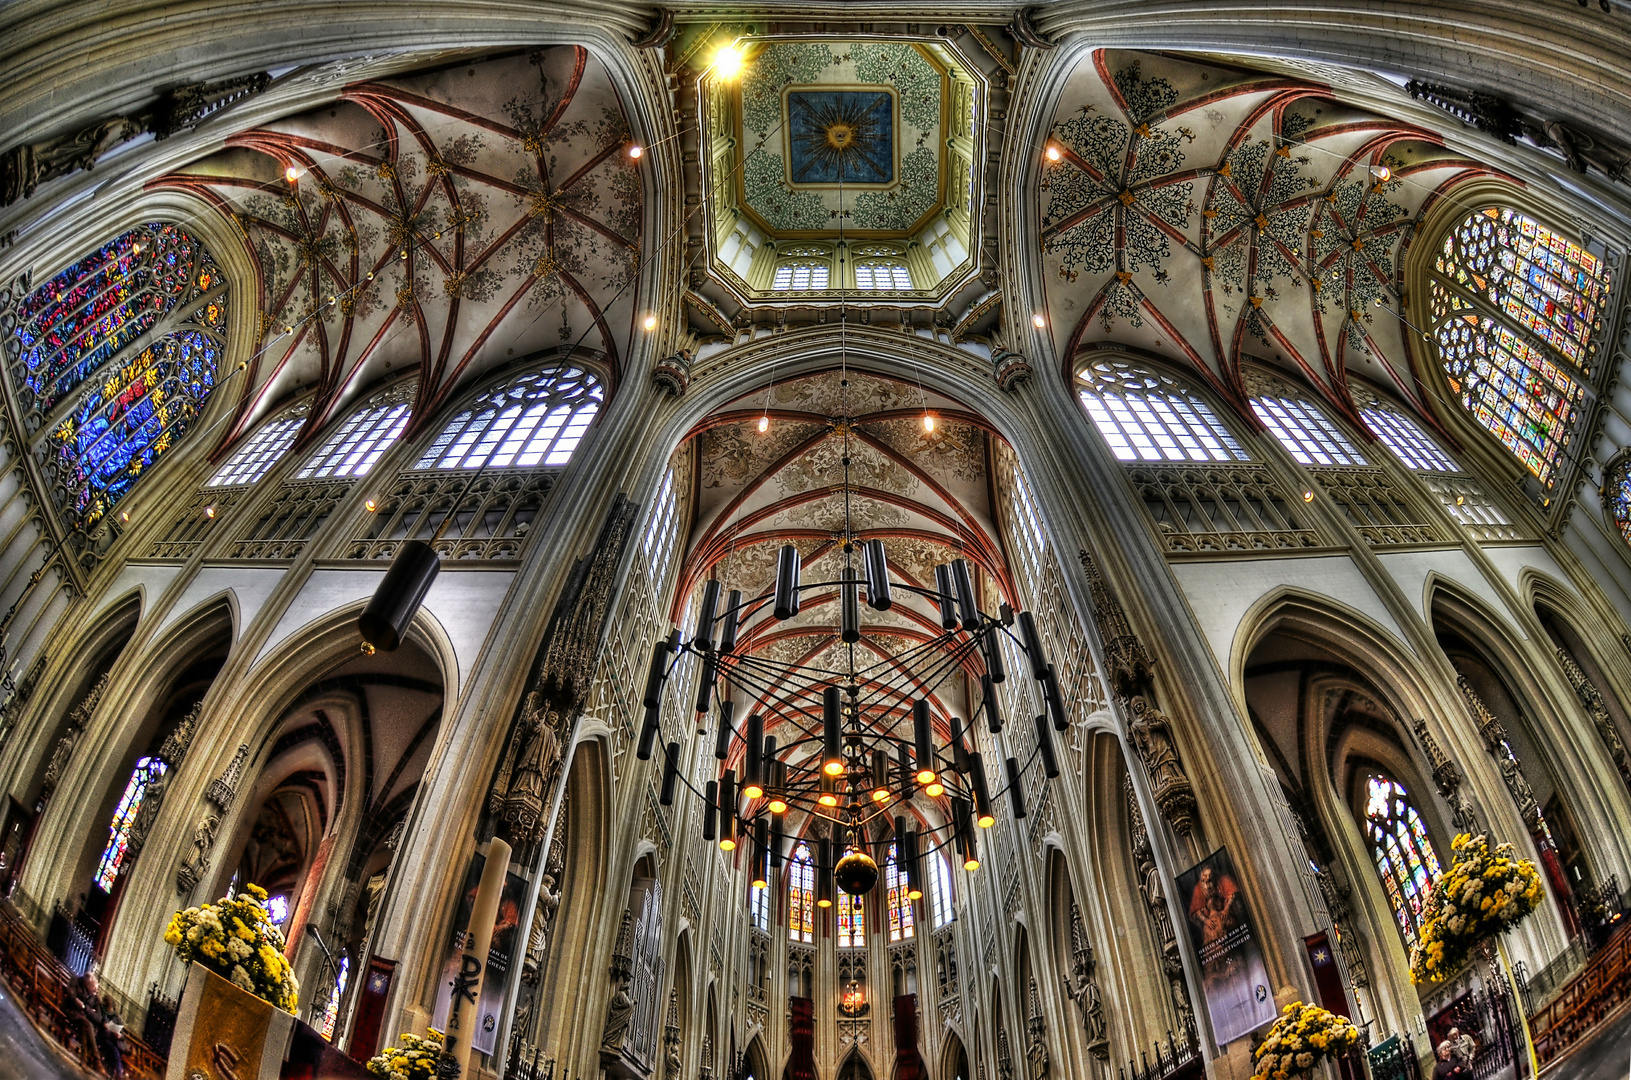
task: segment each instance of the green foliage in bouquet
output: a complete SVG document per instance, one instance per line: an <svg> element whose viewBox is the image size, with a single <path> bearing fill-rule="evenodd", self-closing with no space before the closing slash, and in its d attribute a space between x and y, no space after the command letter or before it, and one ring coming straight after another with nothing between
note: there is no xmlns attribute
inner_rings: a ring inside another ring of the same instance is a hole
<svg viewBox="0 0 1631 1080"><path fill-rule="evenodd" d="M1358 1043L1359 1031L1348 1019L1320 1007L1298 1001L1286 1006L1255 1053L1254 1080L1289 1080L1307 1075L1324 1059L1342 1057Z"/></svg>
<svg viewBox="0 0 1631 1080"><path fill-rule="evenodd" d="M433 1080L436 1073L437 1062L444 1048L444 1033L430 1028L424 1038L406 1032L399 1036L401 1045L387 1048L370 1059L366 1066L368 1073L386 1080Z"/></svg>
<svg viewBox="0 0 1631 1080"><path fill-rule="evenodd" d="M1461 968L1480 944L1511 929L1541 905L1544 894L1541 876L1534 863L1517 857L1511 844L1500 844L1491 852L1485 837L1459 834L1453 842L1454 860L1452 866L1434 882L1423 909L1423 921L1410 957L1412 982L1440 982Z"/></svg>
<svg viewBox="0 0 1631 1080"><path fill-rule="evenodd" d="M236 895L174 913L163 936L184 963L197 962L246 991L292 1014L298 1007L298 984L284 952L285 940L264 906L268 894L257 885L247 885Z"/></svg>

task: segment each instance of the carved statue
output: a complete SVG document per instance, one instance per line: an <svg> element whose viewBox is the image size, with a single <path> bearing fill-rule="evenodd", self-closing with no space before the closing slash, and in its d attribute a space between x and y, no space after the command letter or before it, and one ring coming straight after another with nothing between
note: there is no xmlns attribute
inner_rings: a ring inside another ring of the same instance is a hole
<svg viewBox="0 0 1631 1080"><path fill-rule="evenodd" d="M1487 750L1494 759L1511 796L1522 818L1536 837L1546 835L1542 813L1512 749L1502 721L1490 710L1464 675L1457 675L1457 684L1463 695L1469 714L1479 729Z"/></svg>
<svg viewBox="0 0 1631 1080"><path fill-rule="evenodd" d="M1631 786L1631 756L1627 752L1618 730L1598 689L1586 676L1567 649L1560 646L1555 652L1567 680L1575 692L1621 776Z"/></svg>
<svg viewBox="0 0 1631 1080"><path fill-rule="evenodd" d="M1072 956L1071 972L1063 977L1067 994L1075 1001L1081 1013L1089 1051L1101 1060L1108 1060L1109 1051L1106 1021L1100 992L1094 979L1096 964L1091 944L1087 936L1078 905L1072 900L1070 904L1070 933Z"/></svg>
<svg viewBox="0 0 1631 1080"><path fill-rule="evenodd" d="M178 894L187 895L197 886L207 871L221 818L216 813L208 813L200 819L192 840L192 853L177 871L176 885Z"/></svg>
<svg viewBox="0 0 1631 1080"><path fill-rule="evenodd" d="M1132 629L1123 609L1110 590L1094 558L1084 549L1079 549L1079 559L1088 578L1095 620L1104 649L1107 674L1112 687L1120 698L1129 698L1151 681L1155 664Z"/></svg>
<svg viewBox="0 0 1631 1080"><path fill-rule="evenodd" d="M150 780L145 787L136 817L132 824L127 840L125 856L121 863L121 872L126 871L139 856L155 822L167 789L169 776L165 774Z"/></svg>
<svg viewBox="0 0 1631 1080"><path fill-rule="evenodd" d="M1475 811L1462 785L1462 775L1457 765L1449 759L1429 730L1424 719L1417 718L1410 724L1431 767L1436 786L1450 807L1452 821L1458 829L1471 833L1481 832Z"/></svg>
<svg viewBox="0 0 1631 1080"><path fill-rule="evenodd" d="M1192 832L1195 820L1196 802L1192 787L1183 770L1173 745L1171 720L1139 694L1128 701L1132 719L1127 731L1150 779L1158 808L1180 836L1187 836Z"/></svg>
<svg viewBox="0 0 1631 1080"><path fill-rule="evenodd" d="M510 771L501 799L496 784L493 796L502 821L514 828L516 835L535 839L534 834L541 831L545 808L545 797L561 757L560 739L555 726L561 718L544 700L541 691L533 690L526 694L514 752L507 765Z"/></svg>
<svg viewBox="0 0 1631 1080"><path fill-rule="evenodd" d="M679 1008L677 990L670 990L664 1035L664 1080L678 1080L681 1067L681 1045Z"/></svg>
<svg viewBox="0 0 1631 1080"><path fill-rule="evenodd" d="M1140 877L1139 887L1146 904L1152 926L1163 955L1163 971L1168 980L1171 999L1180 1027L1192 1045L1198 1038L1177 942L1167 905L1161 876L1136 799L1130 776L1124 776L1124 789L1128 803L1131 846Z"/></svg>
<svg viewBox="0 0 1631 1080"><path fill-rule="evenodd" d="M522 977L528 984L537 984L548 949L549 936L555 915L560 903L560 896L553 874L546 872L541 877L539 893L528 937Z"/></svg>
<svg viewBox="0 0 1631 1080"><path fill-rule="evenodd" d="M1027 1002L1028 1017L1026 1026L1028 1036L1027 1057L1029 1064L1029 1080L1045 1080L1049 1072L1050 1060L1046 1044L1046 1022L1042 1013L1037 986L1034 977L1029 982Z"/></svg>
<svg viewBox="0 0 1631 1080"><path fill-rule="evenodd" d="M92 685L85 695L70 712L66 729L54 749L42 781L40 800L47 800L53 795L62 778L80 739L84 734L106 688L109 676L105 671Z"/></svg>
<svg viewBox="0 0 1631 1080"><path fill-rule="evenodd" d="M601 1040L601 1051L603 1063L615 1060L622 1054L624 1043L632 1022L635 1001L631 992L633 980L633 913L626 908L622 915L610 967L610 974L613 987Z"/></svg>
<svg viewBox="0 0 1631 1080"><path fill-rule="evenodd" d="M1558 150L1572 170L1583 174L1593 167L1612 179L1624 181L1631 177L1631 153L1611 145L1560 119L1536 120L1524 115L1512 103L1492 94L1411 79L1405 86L1410 96L1441 108L1467 125L1510 143L1522 137L1540 148ZM1606 12L1608 0L1599 0Z"/></svg>

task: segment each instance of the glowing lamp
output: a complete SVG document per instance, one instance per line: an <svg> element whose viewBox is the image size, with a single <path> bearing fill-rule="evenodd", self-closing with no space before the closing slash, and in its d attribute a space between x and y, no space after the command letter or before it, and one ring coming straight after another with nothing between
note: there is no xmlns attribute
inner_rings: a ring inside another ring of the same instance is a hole
<svg viewBox="0 0 1631 1080"><path fill-rule="evenodd" d="M908 899L915 901L922 898L923 894L922 890L919 888L910 888L907 893Z"/></svg>
<svg viewBox="0 0 1631 1080"><path fill-rule="evenodd" d="M736 843L734 839L728 838L722 838L719 842L719 848L724 851L734 851L736 847Z"/></svg>
<svg viewBox="0 0 1631 1080"><path fill-rule="evenodd" d="M1312 490L1305 490L1303 494L1303 500L1306 502L1313 502L1314 494Z"/></svg>
<svg viewBox="0 0 1631 1080"><path fill-rule="evenodd" d="M935 428L935 421L933 416L926 413L923 418L923 426L926 432L933 432Z"/></svg>
<svg viewBox="0 0 1631 1080"><path fill-rule="evenodd" d="M294 183L298 181L300 173L298 169L295 165L291 164L284 170L285 179L290 183Z"/></svg>
<svg viewBox="0 0 1631 1080"><path fill-rule="evenodd" d="M873 791L872 796L873 801L880 803L886 802L890 798L890 793L887 788L879 788Z"/></svg>
<svg viewBox="0 0 1631 1080"><path fill-rule="evenodd" d="M750 886L755 889L763 889L767 887L768 883L762 871L756 871Z"/></svg>
<svg viewBox="0 0 1631 1080"><path fill-rule="evenodd" d="M994 825L995 817L988 811L979 815L976 820L980 828L990 828Z"/></svg>
<svg viewBox="0 0 1631 1080"><path fill-rule="evenodd" d="M839 759L824 761L823 768L823 772L827 775L835 778L843 774L845 770L845 764L843 760Z"/></svg>
<svg viewBox="0 0 1631 1080"><path fill-rule="evenodd" d="M371 513L377 511L377 503L375 499L370 498L365 501L365 509Z"/></svg>
<svg viewBox="0 0 1631 1080"><path fill-rule="evenodd" d="M206 518L213 519L216 514L216 507L210 504L204 511Z"/></svg>
<svg viewBox="0 0 1631 1080"><path fill-rule="evenodd" d="M963 864L965 871L971 872L978 871L980 864L977 858L967 857Z"/></svg>
<svg viewBox="0 0 1631 1080"><path fill-rule="evenodd" d="M657 325L657 319L655 315L647 315L643 321L643 325L646 330L653 330Z"/></svg>
<svg viewBox="0 0 1631 1080"><path fill-rule="evenodd" d="M758 421L757 426L757 430L761 433L767 432L770 423L768 415L762 415Z"/></svg>
<svg viewBox="0 0 1631 1080"><path fill-rule="evenodd" d="M944 794L945 787L936 780L926 785L924 789L926 795L932 798L936 798Z"/></svg>
<svg viewBox="0 0 1631 1080"><path fill-rule="evenodd" d="M823 898L818 900L817 901L817 906L823 909L831 907L833 902L829 899Z"/></svg>
<svg viewBox="0 0 1631 1080"><path fill-rule="evenodd" d="M931 769L923 769L917 772L916 777L918 783L925 786L933 783L936 779L936 773Z"/></svg>
<svg viewBox="0 0 1631 1080"><path fill-rule="evenodd" d="M736 77L741 71L743 64L742 52L735 46L728 45L723 47L715 54L714 63L715 72L722 77L727 79Z"/></svg>
<svg viewBox="0 0 1631 1080"><path fill-rule="evenodd" d="M833 807L837 806L839 801L837 795L831 792L823 792L818 798L818 802L821 806L828 807Z"/></svg>
<svg viewBox="0 0 1631 1080"><path fill-rule="evenodd" d="M631 159L640 159L643 155L643 148L638 144L634 144L629 147L628 154Z"/></svg>
<svg viewBox="0 0 1631 1080"><path fill-rule="evenodd" d="M788 808L788 804L783 796L777 795L772 795L769 800L768 807L772 814L779 815L784 814Z"/></svg>
<svg viewBox="0 0 1631 1080"><path fill-rule="evenodd" d="M1045 154L1046 158L1050 161L1056 162L1061 159L1062 153L1058 144L1050 144L1046 147Z"/></svg>
<svg viewBox="0 0 1631 1080"><path fill-rule="evenodd" d="M1046 324L1046 319L1041 313L1033 314L1033 325L1039 329L1045 328Z"/></svg>
<svg viewBox="0 0 1631 1080"><path fill-rule="evenodd" d="M742 795L750 800L762 798L764 794L764 789L759 785L755 783L745 783L742 788Z"/></svg>
<svg viewBox="0 0 1631 1080"><path fill-rule="evenodd" d="M1391 178L1391 170L1388 166L1382 165L1374 166L1372 171L1378 183L1387 183Z"/></svg>

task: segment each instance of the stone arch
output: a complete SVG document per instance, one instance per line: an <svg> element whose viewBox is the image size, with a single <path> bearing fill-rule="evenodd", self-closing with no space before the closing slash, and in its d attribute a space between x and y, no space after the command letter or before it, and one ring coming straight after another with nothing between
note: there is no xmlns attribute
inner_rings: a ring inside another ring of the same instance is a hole
<svg viewBox="0 0 1631 1080"><path fill-rule="evenodd" d="M968 1054L959 1035L948 1026L942 1035L941 1065L936 1075L943 1080L973 1080Z"/></svg>
<svg viewBox="0 0 1631 1080"><path fill-rule="evenodd" d="M1602 619L1578 616L1580 596L1551 577L1526 569L1520 581L1523 594L1527 597L1570 687L1574 690L1587 719L1592 722L1614 768L1627 788L1631 788L1631 712L1626 708L1631 696L1624 688L1624 644L1607 630L1611 624Z"/></svg>

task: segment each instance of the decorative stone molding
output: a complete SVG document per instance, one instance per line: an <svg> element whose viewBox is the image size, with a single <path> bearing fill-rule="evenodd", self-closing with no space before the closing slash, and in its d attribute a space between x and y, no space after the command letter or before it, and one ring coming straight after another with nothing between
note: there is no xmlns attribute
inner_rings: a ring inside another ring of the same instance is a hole
<svg viewBox="0 0 1631 1080"><path fill-rule="evenodd" d="M1566 679L1571 685L1625 783L1631 788L1631 759L1601 695L1566 649L1559 646L1555 652Z"/></svg>
<svg viewBox="0 0 1631 1080"><path fill-rule="evenodd" d="M184 895L190 893L208 873L214 844L224 816L235 800L244 764L249 752L248 744L240 744L233 758L221 775L209 783L204 798L215 806L216 810L206 810L196 826L191 844L192 850L177 872L176 881L177 894Z"/></svg>
<svg viewBox="0 0 1631 1080"><path fill-rule="evenodd" d="M677 33L672 10L659 7L657 16L648 32L644 35L631 39L631 44L638 49L658 49L667 46Z"/></svg>
<svg viewBox="0 0 1631 1080"><path fill-rule="evenodd" d="M1315 868L1314 873L1333 925L1350 979L1356 987L1368 987L1368 969L1364 956L1363 938L1360 931L1350 920L1351 909L1349 905L1350 889L1336 880L1329 867Z"/></svg>
<svg viewBox="0 0 1631 1080"><path fill-rule="evenodd" d="M121 872L127 872L141 853L155 823L174 773L184 760L195 734L202 706L201 702L194 705L178 722L162 744L156 756L165 764L165 774L149 781L144 790L138 811L127 838L126 856L121 864Z"/></svg>
<svg viewBox="0 0 1631 1080"><path fill-rule="evenodd" d="M1170 997L1179 1026L1189 1045L1197 1045L1198 1036L1179 949L1167 905L1162 874L1156 862L1130 777L1124 778L1124 789L1129 815L1130 845L1139 877L1139 886L1162 957L1163 971L1168 981Z"/></svg>
<svg viewBox="0 0 1631 1080"><path fill-rule="evenodd" d="M1435 783L1441 795L1450 806L1452 823L1459 829L1471 833L1480 831L1476 813L1467 794L1462 787L1463 778L1459 767L1448 758L1428 728L1425 719L1417 718L1411 722L1412 729L1431 768Z"/></svg>
<svg viewBox="0 0 1631 1080"><path fill-rule="evenodd" d="M1412 97L1441 109L1467 125L1513 145L1521 138L1543 149L1557 151L1575 172L1582 174L1593 168L1614 180L1631 181L1631 152L1598 138L1559 119L1530 119L1510 102L1495 95L1412 79L1404 87ZM1598 0L1604 11L1609 10L1609 0Z"/></svg>
<svg viewBox="0 0 1631 1080"><path fill-rule="evenodd" d="M1033 8L1021 8L1015 15L1009 29L1013 37L1025 46L1045 51L1055 48L1055 42L1036 27L1032 16Z"/></svg>
<svg viewBox="0 0 1631 1080"><path fill-rule="evenodd" d="M1538 838L1547 834L1541 810L1512 750L1501 720L1490 711L1464 675L1457 675L1457 684L1465 700L1469 714L1478 728L1487 750L1495 761L1515 805L1529 830Z"/></svg>
<svg viewBox="0 0 1631 1080"><path fill-rule="evenodd" d="M1079 558L1088 578L1095 619L1103 646L1106 668L1112 688L1119 697L1128 698L1152 680L1155 664L1132 629L1123 609L1110 591L1093 557L1084 549L1079 549Z"/></svg>
<svg viewBox="0 0 1631 1080"><path fill-rule="evenodd" d="M243 767L249 751L248 744L241 744L223 774L211 782L205 792L205 798L216 805L223 813L229 810L235 800L238 786L241 780Z"/></svg>
<svg viewBox="0 0 1631 1080"><path fill-rule="evenodd" d="M690 371L694 358L694 353L689 349L682 348L670 355L656 360L652 373L653 384L660 390L673 397L682 397L688 388L690 380Z"/></svg>
<svg viewBox="0 0 1631 1080"><path fill-rule="evenodd" d="M993 346L991 359L995 381L1000 389L1006 392L1014 392L1034 374L1033 369L1028 359L1022 354L1002 347Z"/></svg>
<svg viewBox="0 0 1631 1080"><path fill-rule="evenodd" d="M271 75L261 72L213 82L183 84L161 94L150 108L127 116L112 116L56 138L14 146L0 155L0 207L32 196L40 184L60 178L80 169L90 170L97 160L119 145L147 132L158 140L199 123L232 104L263 91L271 83Z"/></svg>

